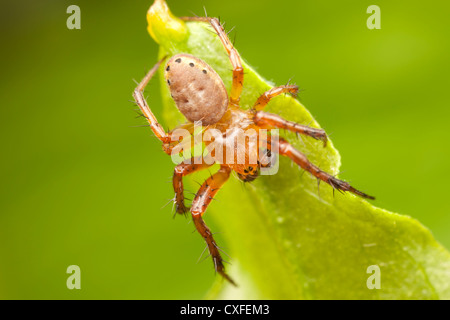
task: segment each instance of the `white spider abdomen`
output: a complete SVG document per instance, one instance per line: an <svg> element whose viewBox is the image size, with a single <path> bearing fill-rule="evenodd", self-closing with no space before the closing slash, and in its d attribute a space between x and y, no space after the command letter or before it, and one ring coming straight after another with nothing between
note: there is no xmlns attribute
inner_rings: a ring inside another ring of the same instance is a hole
<svg viewBox="0 0 450 320"><path fill-rule="evenodd" d="M172 96L180 112L191 122L201 121L203 125L210 125L218 122L222 117L226 111L228 106L228 95L225 87L219 75L206 63L200 59L188 54L179 54L172 57L167 63L165 67L165 78Z"/></svg>

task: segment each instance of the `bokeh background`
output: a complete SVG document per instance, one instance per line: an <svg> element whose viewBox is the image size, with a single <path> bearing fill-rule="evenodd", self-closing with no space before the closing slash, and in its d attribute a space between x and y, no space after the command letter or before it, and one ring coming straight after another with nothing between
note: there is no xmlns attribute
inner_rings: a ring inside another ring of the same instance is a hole
<svg viewBox="0 0 450 320"><path fill-rule="evenodd" d="M146 12L152 1L3 1L0 16L1 43L0 58L0 136L1 142L0 175L0 299L202 299L215 278L210 260L195 264L204 246L187 218L172 218L170 205L162 208L172 195L170 180L173 165L147 127L134 127L144 124L143 118L135 118L134 105L128 101L136 83L156 61L157 47L146 31ZM203 14L204 5L209 14L224 19L228 29L235 25L236 45L242 56L266 78L280 85L292 78L303 90L299 98L327 131L342 156L342 177L377 196L376 206L419 219L445 247L450 248L449 164L450 46L449 3L442 1L315 1L309 0L205 1L169 1L168 5L177 16ZM366 8L373 3L381 7L381 30L368 30ZM66 268L73 263L81 267L81 290L68 290ZM81 7L81 30L68 30L66 9L71 3ZM152 108L157 116L161 113L158 82L153 80L149 93Z"/></svg>

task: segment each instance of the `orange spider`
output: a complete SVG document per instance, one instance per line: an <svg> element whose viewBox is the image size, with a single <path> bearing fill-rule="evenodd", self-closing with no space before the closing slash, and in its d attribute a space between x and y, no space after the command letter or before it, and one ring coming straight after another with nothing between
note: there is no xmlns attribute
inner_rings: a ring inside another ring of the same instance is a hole
<svg viewBox="0 0 450 320"><path fill-rule="evenodd" d="M218 19L206 17L184 17L183 20L192 21L200 21L210 23L220 39L228 55L233 67L233 77L230 95L229 96L221 78L209 65L200 59L188 54L178 54L170 58L165 65L165 78L173 99L181 113L187 118L188 123L180 127L190 130L193 134L192 123L200 121L206 128L219 130L224 153L231 149L244 152L244 161L238 161L237 156L239 152L234 153L233 159L217 159L212 151L213 162L220 163L220 169L203 183L193 199L191 207L185 206L182 177L210 167L213 163L204 161L203 157L190 159L179 164L174 168L173 183L175 194L176 213L184 214L190 211L196 229L205 240L214 264L215 270L231 283L236 284L226 273L221 255L210 230L205 223L202 217L213 198L229 177L231 172L235 171L240 179L246 182L252 181L258 177L261 168L265 166L263 158L272 152L288 157L302 168L339 191L348 191L364 198L373 199L375 198L355 189L347 183L323 171L309 161L305 155L293 147L284 138L271 139L271 135L261 138L260 131L269 129L280 128L321 140L326 144L327 136L323 130L301 125L284 119L277 115L262 111L273 97L286 93L296 96L299 88L295 85L284 85L272 88L259 97L251 110L242 110L239 106L240 96L243 86L244 71L239 54L234 48ZM137 104L149 123L152 131L162 143L163 149L170 156L180 141L179 137L174 136L174 131L166 132L158 122L143 96L143 91L166 57L158 62L146 75L134 91L133 95ZM255 144L248 141L240 145L236 142L234 133L240 130L255 130L258 140ZM270 143L263 154L260 153L260 139ZM206 148L212 141L205 141Z"/></svg>

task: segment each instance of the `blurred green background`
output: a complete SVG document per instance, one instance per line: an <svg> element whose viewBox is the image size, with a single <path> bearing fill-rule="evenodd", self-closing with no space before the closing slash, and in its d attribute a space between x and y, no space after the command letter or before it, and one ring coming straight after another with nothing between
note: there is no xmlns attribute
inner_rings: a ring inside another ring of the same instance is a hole
<svg viewBox="0 0 450 320"><path fill-rule="evenodd" d="M142 127L143 118L135 118L133 103L128 102L135 84L156 61L157 47L146 31L146 12L152 1L3 1L0 16L1 44L0 59L1 143L0 240L0 299L201 299L215 279L211 261L195 264L205 246L187 218L172 218L170 205L161 209L173 193L169 182L174 166L148 128ZM330 135L343 160L341 177L377 197L374 205L414 217L427 226L444 246L450 249L450 206L447 201L450 155L448 122L450 114L449 71L450 27L447 20L450 4L442 1L324 1L300 0L284 1L172 1L168 0L169 7L178 16L202 14L204 5L211 16L221 16L228 29L235 25L236 45L242 56L266 78L282 85L291 77L303 90L299 98ZM366 8L373 3L381 7L381 30L368 30ZM68 290L66 268L73 263L81 267L81 290ZM81 7L81 30L68 30L66 9L71 3ZM153 80L149 93L151 107L157 116L161 114L158 82ZM206 219L214 227L212 211Z"/></svg>

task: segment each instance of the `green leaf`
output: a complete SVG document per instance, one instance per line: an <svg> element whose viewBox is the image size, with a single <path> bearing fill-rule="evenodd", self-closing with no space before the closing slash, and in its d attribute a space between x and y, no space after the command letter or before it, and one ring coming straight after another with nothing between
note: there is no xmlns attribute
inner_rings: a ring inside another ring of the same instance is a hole
<svg viewBox="0 0 450 320"><path fill-rule="evenodd" d="M255 182L244 187L238 179L232 177L219 194L218 201L213 203L205 216L205 220L214 219L216 231L224 232L223 238L232 262L228 269L230 275L239 284L237 288L218 278L207 298L220 299L450 299L450 254L435 240L427 229L414 219L375 207L366 201L351 194L333 194L331 186L321 184L319 193L316 179L301 171L286 158L281 158L279 171L276 175L259 177ZM231 65L221 43L207 23L174 21L164 2L157 0L148 14L149 31L161 46L159 56L172 55L182 52L192 54L204 60L218 72L229 90L231 83ZM308 138L297 138L294 134L282 133L294 146L306 154L310 160L331 174L338 174L341 157L331 142L324 149L321 142ZM296 99L286 96L280 96L271 101L267 111L278 114L290 120L319 127L308 111ZM249 108L260 94L274 86L259 75L247 63L243 63L245 71L244 87L241 100L243 108ZM172 126L184 121L171 98L161 73L161 86L164 108L165 125ZM367 283L373 283L371 276L375 274L368 267L379 266L380 289L369 289ZM361 187L364 183L360 181L356 187Z"/></svg>

